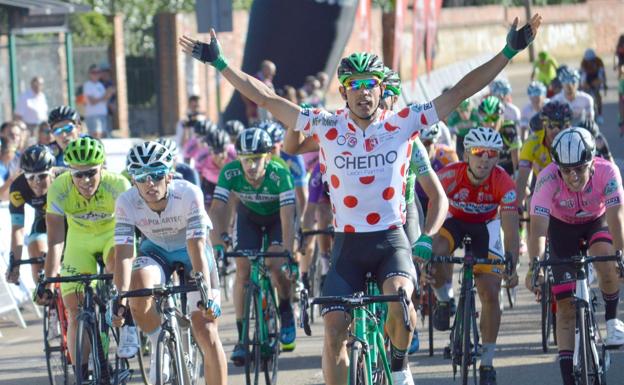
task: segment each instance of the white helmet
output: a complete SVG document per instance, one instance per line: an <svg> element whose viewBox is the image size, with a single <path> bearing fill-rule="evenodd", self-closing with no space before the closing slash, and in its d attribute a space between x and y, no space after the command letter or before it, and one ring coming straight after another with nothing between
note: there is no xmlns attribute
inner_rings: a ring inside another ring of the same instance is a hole
<svg viewBox="0 0 624 385"><path fill-rule="evenodd" d="M159 138L157 142L165 146L171 153L174 158L178 155L178 147L176 141L168 138L162 137L160 138Z"/></svg>
<svg viewBox="0 0 624 385"><path fill-rule="evenodd" d="M425 128L421 131L420 136L421 141L428 140L432 142L434 142L440 137L441 133L441 129L440 125L441 125L445 124L443 122L439 122L437 123L432 125Z"/></svg>
<svg viewBox="0 0 624 385"><path fill-rule="evenodd" d="M173 165L173 157L171 153L164 145L154 141L147 141L131 148L127 156L126 163L126 167L129 174L134 174L138 172L143 172L144 169L165 169L170 170Z"/></svg>
<svg viewBox="0 0 624 385"><path fill-rule="evenodd" d="M560 166L567 166L572 167L587 163L593 159L596 145L593 137L589 131L583 128L577 127L571 127L559 132L553 141L551 152L552 158L555 163Z"/></svg>
<svg viewBox="0 0 624 385"><path fill-rule="evenodd" d="M501 137L499 133L491 128L478 127L472 129L468 132L464 138L464 148L467 150L473 147L480 147L490 149L495 149L501 151L503 148L503 142Z"/></svg>

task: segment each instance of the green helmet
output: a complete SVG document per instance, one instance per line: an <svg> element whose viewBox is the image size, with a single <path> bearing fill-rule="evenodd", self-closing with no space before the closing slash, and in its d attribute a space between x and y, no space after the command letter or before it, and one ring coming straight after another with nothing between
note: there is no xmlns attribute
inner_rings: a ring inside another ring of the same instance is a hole
<svg viewBox="0 0 624 385"><path fill-rule="evenodd" d="M388 67L384 67L384 71L385 75L383 81L386 87L385 90L390 93L390 96L401 96L401 80L399 74ZM388 95L383 95L386 96Z"/></svg>
<svg viewBox="0 0 624 385"><path fill-rule="evenodd" d="M471 106L471 102L470 99L465 99L459 104L458 109L461 111L469 111Z"/></svg>
<svg viewBox="0 0 624 385"><path fill-rule="evenodd" d="M104 163L105 153L102 143L96 139L89 137L82 137L70 142L67 146L64 153L64 161L69 165L85 166L90 165L98 165Z"/></svg>
<svg viewBox="0 0 624 385"><path fill-rule="evenodd" d="M500 99L494 96L489 96L482 100L479 106L479 112L483 115L487 116L496 115L501 115L503 112L503 107Z"/></svg>
<svg viewBox="0 0 624 385"><path fill-rule="evenodd" d="M350 77L357 74L371 74L377 77L381 80L385 78L384 69L384 65L377 55L371 53L362 52L358 53L354 53L349 56L342 59L338 68L337 73L339 80L341 84Z"/></svg>

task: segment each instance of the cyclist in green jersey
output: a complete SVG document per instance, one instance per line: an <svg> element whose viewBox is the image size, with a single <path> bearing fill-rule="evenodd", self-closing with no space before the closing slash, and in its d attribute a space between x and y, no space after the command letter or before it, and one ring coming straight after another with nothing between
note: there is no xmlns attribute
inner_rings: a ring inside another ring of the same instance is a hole
<svg viewBox="0 0 624 385"><path fill-rule="evenodd" d="M481 120L477 109L473 107L469 98L460 103L460 105L453 111L449 115L447 119L447 125L456 136L456 151L460 159L463 157L463 141L465 136L471 128L474 128L480 125Z"/></svg>
<svg viewBox="0 0 624 385"><path fill-rule="evenodd" d="M269 134L260 128L248 128L239 135L236 144L238 159L229 163L221 170L208 216L214 220L214 231L210 234L216 257L222 256L228 235L229 213L228 205L233 191L240 201L237 206L237 218L234 233L234 244L237 250L260 250L263 245L263 234L268 235L268 252L293 251L295 221L295 195L293 182L290 170L270 158L272 144ZM271 271L278 295L281 324L280 341L283 350L289 351L295 348L295 321L290 301L291 285L290 279L280 268L287 261L283 258L270 258L265 262ZM238 335L238 342L235 346L231 359L236 366L243 366L246 354L242 343L242 331L244 311L244 289L249 279L250 265L247 260L236 258L236 276L234 288L234 302Z"/></svg>
<svg viewBox="0 0 624 385"><path fill-rule="evenodd" d="M103 169L105 157L104 148L101 142L91 137L83 137L70 142L66 147L64 153L64 161L69 167L69 171L57 177L50 187L47 194L46 223L48 238L48 254L45 260L45 277L70 276L81 274L95 274L98 270L98 256L102 258L108 272L114 272L114 248L115 204L117 197L130 188L130 183L122 176ZM75 351L78 312L81 300L78 292L80 285L76 283L62 283L61 290L69 321L67 335L69 352L72 357ZM44 305L49 298L39 298L37 302ZM61 254L63 259L61 266Z"/></svg>

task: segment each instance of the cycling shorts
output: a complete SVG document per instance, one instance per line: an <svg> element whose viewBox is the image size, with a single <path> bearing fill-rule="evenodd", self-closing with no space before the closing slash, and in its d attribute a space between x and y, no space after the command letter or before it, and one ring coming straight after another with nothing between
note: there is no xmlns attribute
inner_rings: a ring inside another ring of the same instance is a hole
<svg viewBox="0 0 624 385"><path fill-rule="evenodd" d="M311 176L308 183L308 202L318 204L326 204L330 202L328 190L327 185L324 184L322 178L322 174L320 171L320 166L317 164L312 172Z"/></svg>
<svg viewBox="0 0 624 385"><path fill-rule="evenodd" d="M482 223L472 223L460 220L456 218L451 217L446 219L438 234L444 238L449 242L449 248L451 255L462 241L465 235L469 235L471 239L471 251L476 258L500 259L504 258L504 251L502 245L500 219L494 219L490 221ZM485 273L499 275L503 274L504 270L504 264L498 265L478 265L474 266L474 274L480 274Z"/></svg>
<svg viewBox="0 0 624 385"><path fill-rule="evenodd" d="M235 250L261 250L263 245L262 241L265 233L268 235L268 245L282 245L282 233L280 216L279 212L271 215L265 216L260 215L250 210L240 202L237 207L237 216L234 235L234 246Z"/></svg>
<svg viewBox="0 0 624 385"><path fill-rule="evenodd" d="M174 264L179 263L183 264L187 281L193 268L186 248L170 251L165 250L152 242L146 239L139 245L139 255L135 260L133 264L133 270L137 270L146 269L152 272L152 277L159 277L154 285L163 285L169 282L174 270ZM212 251L210 247L205 247L205 253L211 278L206 282L210 284L213 300L220 305L220 290L217 267ZM187 294L187 303L195 306L190 306L191 309L197 309L196 305L201 299L199 292L192 292Z"/></svg>
<svg viewBox="0 0 624 385"><path fill-rule="evenodd" d="M204 196L204 207L205 207L207 211L211 204L213 198L213 194L216 186L217 185L213 183L208 181L207 180L202 178L200 186L203 194Z"/></svg>
<svg viewBox="0 0 624 385"><path fill-rule="evenodd" d="M385 280L395 276L402 276L410 279L414 285L417 281L416 271L411 256L411 247L404 231L402 227L396 229L363 233L336 233L330 263L330 268L323 285L322 296L344 296L366 291L366 273L372 273L381 289ZM322 315L335 311L348 312L344 306L325 306L322 311Z"/></svg>
<svg viewBox="0 0 624 385"><path fill-rule="evenodd" d="M69 228L66 238L64 255L60 275L63 276L73 276L81 274L98 274L98 264L97 260L100 255L105 265L110 252L114 246L114 235L113 230L100 233L82 232ZM76 292L83 292L82 283L61 283L61 292L63 296Z"/></svg>
<svg viewBox="0 0 624 385"><path fill-rule="evenodd" d="M558 259L568 259L572 256L580 255L581 252L579 242L576 240L584 239L588 240L589 247L598 242L612 243L612 239L607 226L605 215L603 215L590 222L581 224L570 224L550 216L548 233L549 241L549 258ZM561 299L572 296L575 289L576 281L575 267L566 265L556 265L551 267L553 275L553 292L557 299Z"/></svg>

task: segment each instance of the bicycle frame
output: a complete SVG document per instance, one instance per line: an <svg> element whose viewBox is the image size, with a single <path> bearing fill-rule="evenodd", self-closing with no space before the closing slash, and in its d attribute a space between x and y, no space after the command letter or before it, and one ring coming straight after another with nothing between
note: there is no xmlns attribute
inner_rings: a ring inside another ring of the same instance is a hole
<svg viewBox="0 0 624 385"><path fill-rule="evenodd" d="M257 311L256 317L259 319L264 320L265 316L264 312L267 301L264 296L270 296L274 304L277 304L275 296L275 291L272 286L269 274L264 263L264 258L260 257L255 258L250 258L249 261L251 266L249 286L248 286L247 290L252 290L256 297L257 303L263 305L257 307L256 311ZM271 353L265 343L269 340L269 334L267 322L259 322L259 338L261 342L261 352L263 355ZM243 325L243 335L246 335L249 325Z"/></svg>

